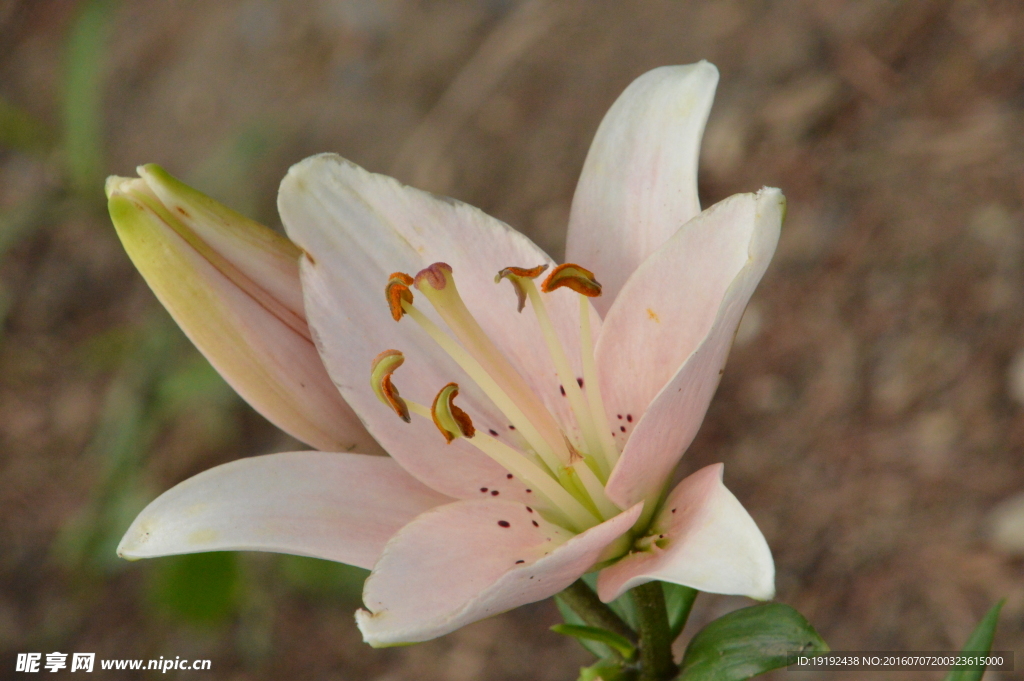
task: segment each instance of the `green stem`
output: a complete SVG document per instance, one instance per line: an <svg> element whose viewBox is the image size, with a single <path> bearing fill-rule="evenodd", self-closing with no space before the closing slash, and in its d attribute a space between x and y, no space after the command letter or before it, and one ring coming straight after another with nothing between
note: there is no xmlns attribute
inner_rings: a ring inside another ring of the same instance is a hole
<svg viewBox="0 0 1024 681"><path fill-rule="evenodd" d="M671 646L672 640L662 586L660 582L654 581L634 588L630 592L635 605L639 624L641 664L640 681L666 681L677 671L672 657Z"/></svg>
<svg viewBox="0 0 1024 681"><path fill-rule="evenodd" d="M608 630L625 638L635 644L637 640L637 635L612 609L601 601L590 587L582 580L578 580L556 596L567 605L589 625Z"/></svg>

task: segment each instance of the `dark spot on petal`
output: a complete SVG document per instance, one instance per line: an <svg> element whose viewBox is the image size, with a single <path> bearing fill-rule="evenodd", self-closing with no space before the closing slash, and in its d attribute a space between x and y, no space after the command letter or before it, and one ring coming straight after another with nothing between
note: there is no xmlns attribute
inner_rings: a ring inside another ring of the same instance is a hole
<svg viewBox="0 0 1024 681"><path fill-rule="evenodd" d="M631 414L627 414L626 420L629 422L633 422L633 418Z"/></svg>
<svg viewBox="0 0 1024 681"><path fill-rule="evenodd" d="M677 509L675 508L671 509L672 514L673 513L676 513Z"/></svg>
<svg viewBox="0 0 1024 681"><path fill-rule="evenodd" d="M501 527L505 528L509 528L510 527L510 523L509 522L504 520L500 520L497 524Z"/></svg>
<svg viewBox="0 0 1024 681"><path fill-rule="evenodd" d="M526 493L532 493L532 490L530 489L525 489Z"/></svg>
<svg viewBox="0 0 1024 681"><path fill-rule="evenodd" d="M516 564L521 564L526 563L524 562L526 561L521 559L516 561Z"/></svg>
<svg viewBox="0 0 1024 681"><path fill-rule="evenodd" d="M183 208L179 206L176 206L176 210L186 217L191 218L191 215Z"/></svg>
<svg viewBox="0 0 1024 681"><path fill-rule="evenodd" d="M516 430L516 429L513 424L512 426L511 424L507 427L511 430Z"/></svg>
<svg viewBox="0 0 1024 681"><path fill-rule="evenodd" d="M626 427L624 426L620 426L620 429L622 433L626 432Z"/></svg>
<svg viewBox="0 0 1024 681"><path fill-rule="evenodd" d="M723 375L724 373L724 368L723 368L719 370L719 375Z"/></svg>
<svg viewBox="0 0 1024 681"><path fill-rule="evenodd" d="M510 473L506 475L507 479L513 479L514 475Z"/></svg>
<svg viewBox="0 0 1024 681"><path fill-rule="evenodd" d="M534 579L534 577L532 574L529 579L532 579L530 580Z"/></svg>
<svg viewBox="0 0 1024 681"><path fill-rule="evenodd" d="M578 384L579 387L582 388L584 384L583 378L577 378L576 380Z"/></svg>
<svg viewBox="0 0 1024 681"><path fill-rule="evenodd" d="M562 387L561 384L559 387L561 395L564 396L566 396L566 392L563 385Z"/></svg>
<svg viewBox="0 0 1024 681"><path fill-rule="evenodd" d="M663 534L659 534L659 539L662 539L666 536Z"/></svg>
<svg viewBox="0 0 1024 681"><path fill-rule="evenodd" d="M488 490L488 488L486 487L481 487L480 490L481 493L486 493Z"/></svg>
<svg viewBox="0 0 1024 681"><path fill-rule="evenodd" d="M497 431L493 429L489 429L488 431L492 436L496 437L499 435Z"/></svg>
<svg viewBox="0 0 1024 681"><path fill-rule="evenodd" d="M620 414L618 414L617 417L619 420L623 419L623 416Z"/></svg>
<svg viewBox="0 0 1024 681"><path fill-rule="evenodd" d="M526 509L529 513L533 513L534 512L532 508L528 506L527 505Z"/></svg>
<svg viewBox="0 0 1024 681"><path fill-rule="evenodd" d="M499 491L498 490L494 490L489 493L493 496L497 496L499 495Z"/></svg>
<svg viewBox="0 0 1024 681"><path fill-rule="evenodd" d="M534 527L538 527L539 529L539 524L536 520L532 520L534 521L531 521Z"/></svg>

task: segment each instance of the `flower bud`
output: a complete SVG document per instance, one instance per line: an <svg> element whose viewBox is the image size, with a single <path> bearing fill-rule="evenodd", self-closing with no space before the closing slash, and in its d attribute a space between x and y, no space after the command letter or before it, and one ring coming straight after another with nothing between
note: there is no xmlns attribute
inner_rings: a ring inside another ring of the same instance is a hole
<svg viewBox="0 0 1024 681"><path fill-rule="evenodd" d="M247 401L266 418L296 438L322 450L380 452L377 446L330 380L313 343L303 308L299 268L301 250L285 237L237 213L173 178L156 164L139 167L140 178L109 177L106 184L109 212L125 250L156 296L195 345L230 384Z"/></svg>

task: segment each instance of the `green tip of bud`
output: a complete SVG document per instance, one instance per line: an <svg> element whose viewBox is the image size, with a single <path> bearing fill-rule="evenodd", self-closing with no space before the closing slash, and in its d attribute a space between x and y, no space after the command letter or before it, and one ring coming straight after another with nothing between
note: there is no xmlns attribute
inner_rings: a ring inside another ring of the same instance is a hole
<svg viewBox="0 0 1024 681"><path fill-rule="evenodd" d="M120 184L128 179L123 177L111 175L106 179L104 188L106 197L109 200L114 192L118 190Z"/></svg>

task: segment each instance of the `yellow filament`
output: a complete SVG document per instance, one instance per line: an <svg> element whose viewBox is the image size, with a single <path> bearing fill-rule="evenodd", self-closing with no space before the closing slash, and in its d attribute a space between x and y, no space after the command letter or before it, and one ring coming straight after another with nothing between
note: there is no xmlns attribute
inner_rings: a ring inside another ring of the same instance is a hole
<svg viewBox="0 0 1024 681"><path fill-rule="evenodd" d="M403 303L403 309L477 384L527 441L549 468L554 468L560 465L560 459L549 446L533 423L473 356L455 342L431 320L412 304Z"/></svg>
<svg viewBox="0 0 1024 681"><path fill-rule="evenodd" d="M599 434L605 461L609 471L613 469L619 457L619 450L612 437L611 427L608 421L600 388L596 367L590 320L590 303L586 296L579 295L580 304L581 346L581 359L584 376L584 385L593 420Z"/></svg>
<svg viewBox="0 0 1024 681"><path fill-rule="evenodd" d="M601 522L603 518L597 517L560 485L537 466L524 458L519 452L497 439L478 431L474 437L467 440L529 486L550 500L552 507L563 512L567 517L577 532L581 532Z"/></svg>
<svg viewBox="0 0 1024 681"><path fill-rule="evenodd" d="M587 450L594 453L602 452L602 446L593 421L590 408L585 400L540 294L532 280L527 279L522 282L529 298L556 369L557 374L568 399L578 425L586 443ZM596 457L602 473L606 478L610 471L605 457Z"/></svg>
<svg viewBox="0 0 1024 681"><path fill-rule="evenodd" d="M586 492L595 505L602 518L611 518L622 510L610 500L605 493L603 484L586 463L581 461L572 466L576 473Z"/></svg>
<svg viewBox="0 0 1024 681"><path fill-rule="evenodd" d="M577 532L581 532L601 522L601 518L596 517L540 467L526 459L520 452L497 439L478 431L474 437L464 439L519 479L531 489L537 492L541 502L546 504L550 509L561 513L570 526ZM430 407L407 400L409 411L432 422L433 416Z"/></svg>
<svg viewBox="0 0 1024 681"><path fill-rule="evenodd" d="M486 371L493 378L501 384L509 397L529 419L550 449L564 463L569 463L569 453L563 444L561 431L558 424L522 377L493 343L468 309L459 293L453 277L449 275L445 286L440 289L430 286L428 281L418 289L425 295L465 349Z"/></svg>

